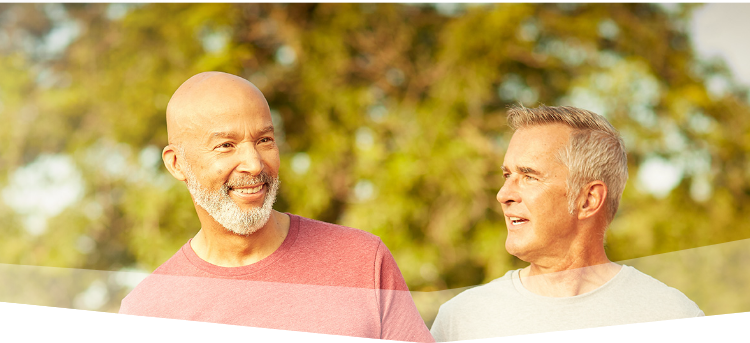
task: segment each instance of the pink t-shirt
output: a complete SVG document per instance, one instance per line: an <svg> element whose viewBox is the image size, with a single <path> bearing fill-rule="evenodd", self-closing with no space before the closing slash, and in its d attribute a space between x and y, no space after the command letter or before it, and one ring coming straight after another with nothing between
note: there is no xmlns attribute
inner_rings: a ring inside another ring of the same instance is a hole
<svg viewBox="0 0 750 343"><path fill-rule="evenodd" d="M419 314L392 255L378 237L363 231L313 220L290 214L290 229L282 245L272 254L259 262L240 267L221 267L208 263L197 256L188 242L171 258L158 268L123 299L119 313L259 327L370 338L422 342L434 341Z"/></svg>

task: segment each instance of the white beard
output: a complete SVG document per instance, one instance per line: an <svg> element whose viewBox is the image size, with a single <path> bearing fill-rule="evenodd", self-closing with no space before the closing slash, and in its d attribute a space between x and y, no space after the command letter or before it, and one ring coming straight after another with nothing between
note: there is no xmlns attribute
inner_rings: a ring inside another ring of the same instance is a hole
<svg viewBox="0 0 750 343"><path fill-rule="evenodd" d="M204 189L200 184L188 164L184 171L187 178L187 187L197 204L207 211L210 216L229 231L241 235L250 235L262 227L268 222L276 196L280 181L278 177L273 178L264 173L254 178L246 178L228 181L218 190L214 192ZM236 187L252 185L265 182L268 189L261 207L248 209L243 211L230 197L228 193L231 187Z"/></svg>

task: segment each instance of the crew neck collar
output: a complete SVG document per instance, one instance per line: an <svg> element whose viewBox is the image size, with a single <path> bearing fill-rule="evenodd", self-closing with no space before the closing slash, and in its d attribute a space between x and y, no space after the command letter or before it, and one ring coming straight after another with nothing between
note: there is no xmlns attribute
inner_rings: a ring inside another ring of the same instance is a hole
<svg viewBox="0 0 750 343"><path fill-rule="evenodd" d="M298 236L300 217L289 213L285 213L290 217L290 226L287 235L281 245L270 255L257 262L248 265L237 267L223 267L212 264L200 258L195 252L190 245L192 238L183 246L181 250L183 254L191 264L202 271L213 275L225 277L231 277L242 276L255 273L263 269L277 261L285 255L291 248L294 244Z"/></svg>
<svg viewBox="0 0 750 343"><path fill-rule="evenodd" d="M523 296L538 301L546 302L567 303L575 302L595 296L597 294L604 292L613 287L617 284L622 282L631 273L632 267L621 265L620 271L609 280L602 285L595 289L586 293L576 295L567 297L552 297L540 295L529 291L522 283L520 277L520 272L522 269L513 270L511 273L511 277L514 288Z"/></svg>

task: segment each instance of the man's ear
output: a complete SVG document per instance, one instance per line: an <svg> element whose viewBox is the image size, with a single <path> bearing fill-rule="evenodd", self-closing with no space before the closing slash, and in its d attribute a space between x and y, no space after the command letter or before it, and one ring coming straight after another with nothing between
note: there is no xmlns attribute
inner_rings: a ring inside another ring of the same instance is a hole
<svg viewBox="0 0 750 343"><path fill-rule="evenodd" d="M585 186L581 195L582 199L579 200L578 213L578 219L581 220L593 217L598 213L604 213L606 207L605 202L608 191L606 184L599 180L591 182Z"/></svg>
<svg viewBox="0 0 750 343"><path fill-rule="evenodd" d="M162 158L165 166L168 170L177 180L185 182L186 178L181 169L182 166L180 162L185 162L183 161L178 161L181 157L174 148L171 144L166 146L163 150L162 154Z"/></svg>

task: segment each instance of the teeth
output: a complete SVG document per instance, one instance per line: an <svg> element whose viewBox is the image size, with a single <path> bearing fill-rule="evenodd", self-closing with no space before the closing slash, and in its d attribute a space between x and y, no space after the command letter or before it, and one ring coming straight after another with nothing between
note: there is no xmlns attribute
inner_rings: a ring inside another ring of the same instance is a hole
<svg viewBox="0 0 750 343"><path fill-rule="evenodd" d="M511 221L512 225L519 225L527 221L527 220L517 217L509 217L509 218Z"/></svg>
<svg viewBox="0 0 750 343"><path fill-rule="evenodd" d="M253 194L259 192L262 188L263 185L259 185L259 186L252 188L237 188L233 189L233 191L245 194Z"/></svg>

